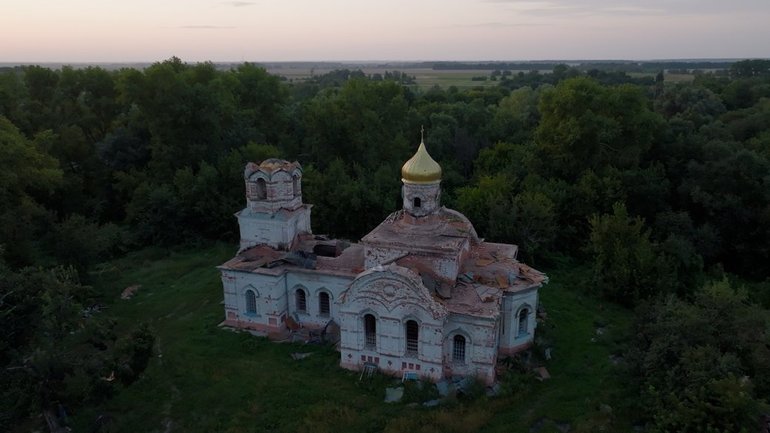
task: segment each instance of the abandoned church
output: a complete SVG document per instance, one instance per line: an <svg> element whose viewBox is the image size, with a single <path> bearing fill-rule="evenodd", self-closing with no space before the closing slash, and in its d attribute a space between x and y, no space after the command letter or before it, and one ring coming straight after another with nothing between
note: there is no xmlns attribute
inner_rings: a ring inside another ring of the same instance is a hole
<svg viewBox="0 0 770 433"><path fill-rule="evenodd" d="M357 371L369 366L392 375L412 374L436 381L445 377L474 375L487 384L494 382L497 359L524 349L533 343L539 288L548 281L544 274L518 261L516 245L486 242L478 237L473 226L463 214L440 205L442 171L421 142L416 153L401 168L403 209L393 213L356 244L311 234L311 205L302 203L302 169L299 163L273 159L245 167L246 207L236 214L240 228L240 248L236 256L220 266L224 290L225 326L247 330L276 339L284 339L298 328L320 331L332 324L339 329L340 366Z"/></svg>

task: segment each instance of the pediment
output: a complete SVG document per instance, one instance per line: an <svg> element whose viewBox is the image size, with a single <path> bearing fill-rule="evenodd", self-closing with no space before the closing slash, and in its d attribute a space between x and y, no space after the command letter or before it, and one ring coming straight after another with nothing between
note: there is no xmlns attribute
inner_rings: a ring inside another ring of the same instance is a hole
<svg viewBox="0 0 770 433"><path fill-rule="evenodd" d="M448 315L445 307L434 299L430 292L423 284L419 276L409 269L394 265L386 267L378 267L366 272L353 281L342 303L349 305L378 305L390 312L400 308L425 310L436 319Z"/></svg>

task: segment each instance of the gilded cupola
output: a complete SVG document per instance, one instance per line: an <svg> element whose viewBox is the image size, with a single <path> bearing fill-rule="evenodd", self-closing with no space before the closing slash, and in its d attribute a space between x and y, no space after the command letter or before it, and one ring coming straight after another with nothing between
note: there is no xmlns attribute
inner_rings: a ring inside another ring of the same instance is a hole
<svg viewBox="0 0 770 433"><path fill-rule="evenodd" d="M438 163L431 157L427 151L423 141L422 140L416 152L402 167L402 180L404 183L421 184L435 183L441 180L442 169Z"/></svg>

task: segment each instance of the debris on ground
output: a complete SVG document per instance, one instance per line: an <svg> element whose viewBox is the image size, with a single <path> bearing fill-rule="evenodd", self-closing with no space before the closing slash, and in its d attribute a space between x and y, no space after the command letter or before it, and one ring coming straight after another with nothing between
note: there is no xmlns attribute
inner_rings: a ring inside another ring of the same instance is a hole
<svg viewBox="0 0 770 433"><path fill-rule="evenodd" d="M536 379L540 380L541 381L546 380L551 378L550 374L546 368L541 366L542 367L537 367L532 370L537 374Z"/></svg>
<svg viewBox="0 0 770 433"><path fill-rule="evenodd" d="M436 385L438 392L441 397L445 397L449 395L450 391L454 389L453 388L448 380L444 379L436 383Z"/></svg>
<svg viewBox="0 0 770 433"><path fill-rule="evenodd" d="M497 396L500 392L501 391L501 387L500 382L496 383L492 386L486 388L486 395L489 397L493 397Z"/></svg>
<svg viewBox="0 0 770 433"><path fill-rule="evenodd" d="M321 340L326 343L330 343L335 344L340 342L340 328L338 324L334 320L330 320L324 327L321 333Z"/></svg>
<svg viewBox="0 0 770 433"><path fill-rule="evenodd" d="M312 355L314 353L310 352L301 352L303 353L297 352L291 353L291 358L295 360L300 360L308 357Z"/></svg>
<svg viewBox="0 0 770 433"><path fill-rule="evenodd" d="M469 388L474 384L474 378L470 377L460 376L458 377L454 377L450 379L443 379L435 384L439 394L441 397L445 397L459 393L463 394L467 393Z"/></svg>
<svg viewBox="0 0 770 433"><path fill-rule="evenodd" d="M286 325L291 331L295 331L301 328L302 327L300 323L295 320L290 315L286 317L286 322L285 320Z"/></svg>
<svg viewBox="0 0 770 433"><path fill-rule="evenodd" d="M386 388L385 391L386 393L384 402L388 403L392 403L399 402L403 398L404 392L404 387L397 387L395 388Z"/></svg>
<svg viewBox="0 0 770 433"><path fill-rule="evenodd" d="M365 379L369 380L373 377L374 373L378 371L378 365L373 363L367 362L364 363L364 368L362 369L361 374L359 378L359 382L363 381Z"/></svg>
<svg viewBox="0 0 770 433"><path fill-rule="evenodd" d="M141 287L141 285L133 285L124 289L121 294L121 299L126 300L131 299Z"/></svg>

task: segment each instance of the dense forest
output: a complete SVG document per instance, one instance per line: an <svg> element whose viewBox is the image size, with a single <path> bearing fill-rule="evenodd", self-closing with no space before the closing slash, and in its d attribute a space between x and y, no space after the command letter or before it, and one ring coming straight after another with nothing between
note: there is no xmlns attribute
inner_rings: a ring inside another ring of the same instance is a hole
<svg viewBox="0 0 770 433"><path fill-rule="evenodd" d="M245 162L277 157L300 161L304 169L304 202L314 203L313 231L356 240L400 206L400 165L414 153L423 124L427 148L444 169L442 202L465 213L485 239L520 244L522 258L546 271L572 262L591 269L590 278L574 282L574 289L625 306L637 319L624 373L642 422L652 431L755 431L770 394L770 87L770 61L748 60L734 63L727 74L698 73L692 82L667 83L663 72L646 80L611 70L585 72L559 64L550 75L533 72L510 74L497 85L466 90L416 87L398 73L370 78L358 71L339 71L292 85L250 63L222 71L210 63L188 64L174 57L141 70L27 66L0 71L0 328L0 408L0 430L41 412L53 415L64 403L69 410L107 397L133 382L146 366L154 343L151 329L139 323L131 332L116 332L114 321L98 311L99 295L89 285L90 275L103 261L151 245L190 245L211 240L236 241L237 226L232 214L244 204L242 172ZM118 380L99 380L114 371Z"/></svg>

